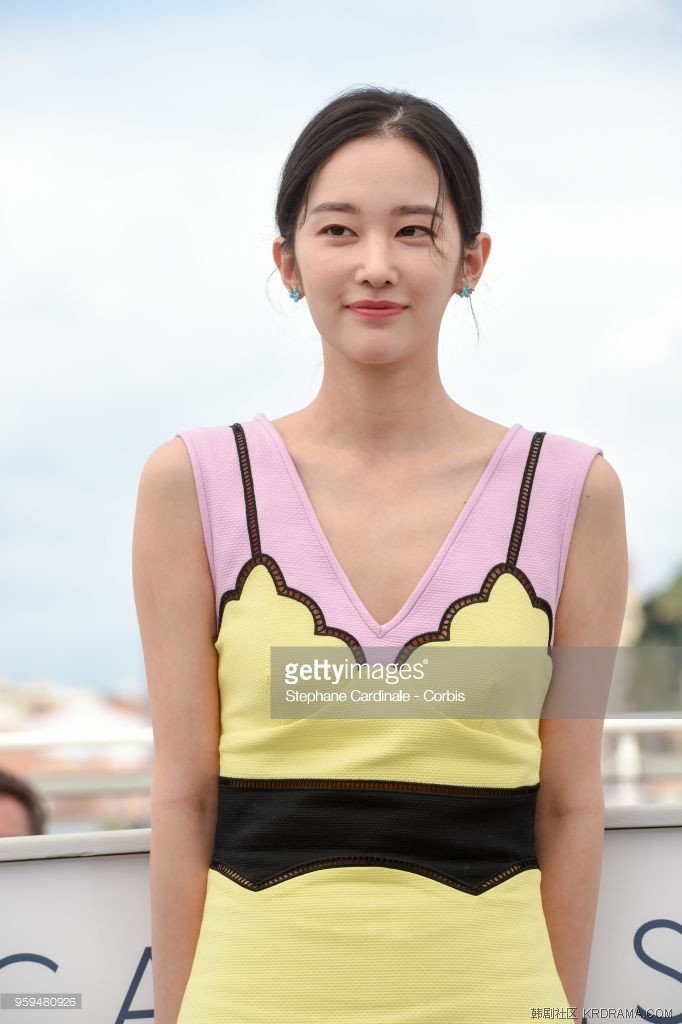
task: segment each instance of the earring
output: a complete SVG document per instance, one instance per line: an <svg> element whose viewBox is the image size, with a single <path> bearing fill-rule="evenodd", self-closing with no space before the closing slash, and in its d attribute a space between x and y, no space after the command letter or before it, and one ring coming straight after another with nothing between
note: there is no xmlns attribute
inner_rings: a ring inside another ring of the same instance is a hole
<svg viewBox="0 0 682 1024"><path fill-rule="evenodd" d="M298 302L301 297L300 293L295 285L290 288L288 293L290 297L294 302Z"/></svg>
<svg viewBox="0 0 682 1024"><path fill-rule="evenodd" d="M460 296L463 298L470 298L473 292L473 290L469 285L465 285L461 287Z"/></svg>

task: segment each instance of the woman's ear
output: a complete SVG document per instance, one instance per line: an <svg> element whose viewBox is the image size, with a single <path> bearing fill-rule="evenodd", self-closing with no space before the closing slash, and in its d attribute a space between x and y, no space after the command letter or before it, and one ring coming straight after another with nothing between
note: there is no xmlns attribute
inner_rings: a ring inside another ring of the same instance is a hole
<svg viewBox="0 0 682 1024"><path fill-rule="evenodd" d="M490 253L492 241L490 234L482 232L476 236L473 245L466 247L464 251L464 258L456 282L455 291L460 291L463 286L468 286L473 291L483 272Z"/></svg>
<svg viewBox="0 0 682 1024"><path fill-rule="evenodd" d="M279 271L283 283L288 291L295 286L301 291L301 284L298 278L294 253L285 244L285 240L283 236L279 236L273 241L272 252L274 261Z"/></svg>

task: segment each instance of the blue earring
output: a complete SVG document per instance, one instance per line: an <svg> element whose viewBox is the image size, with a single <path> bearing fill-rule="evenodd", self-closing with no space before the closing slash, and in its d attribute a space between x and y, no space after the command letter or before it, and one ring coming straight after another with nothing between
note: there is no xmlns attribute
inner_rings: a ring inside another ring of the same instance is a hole
<svg viewBox="0 0 682 1024"><path fill-rule="evenodd" d="M460 295L463 298L470 298L472 294L473 290L469 285L465 285L461 288Z"/></svg>
<svg viewBox="0 0 682 1024"><path fill-rule="evenodd" d="M294 302L298 302L301 297L300 293L295 285L290 288L288 293L290 297Z"/></svg>

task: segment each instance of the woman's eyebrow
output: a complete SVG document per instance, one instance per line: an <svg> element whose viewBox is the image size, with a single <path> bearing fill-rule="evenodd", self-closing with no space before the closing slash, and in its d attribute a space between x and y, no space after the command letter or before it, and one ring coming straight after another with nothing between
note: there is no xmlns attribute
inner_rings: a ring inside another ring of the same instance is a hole
<svg viewBox="0 0 682 1024"><path fill-rule="evenodd" d="M391 215L403 216L406 215L425 215L430 217L442 219L441 214L432 206L425 204L407 204L396 207L391 210ZM324 202L317 205L311 210L309 215L332 212L339 213L357 214L361 212L359 208L353 204L344 202Z"/></svg>
<svg viewBox="0 0 682 1024"><path fill-rule="evenodd" d="M392 214L399 216L421 214L434 218L442 219L442 215L438 210L431 206L426 204L409 204L393 208Z"/></svg>
<svg viewBox="0 0 682 1024"><path fill-rule="evenodd" d="M323 202L314 207L310 212L310 215L319 213L332 212L347 213L356 214L360 212L358 207L350 203L338 202Z"/></svg>

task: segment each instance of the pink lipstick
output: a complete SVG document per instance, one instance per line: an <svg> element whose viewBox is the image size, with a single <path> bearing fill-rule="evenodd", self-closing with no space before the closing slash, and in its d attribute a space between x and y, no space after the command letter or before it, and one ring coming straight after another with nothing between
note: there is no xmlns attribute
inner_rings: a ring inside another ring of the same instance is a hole
<svg viewBox="0 0 682 1024"><path fill-rule="evenodd" d="M363 317L371 319L377 319L394 317L403 312L406 307L397 303L386 301L361 300L346 307L353 312Z"/></svg>

